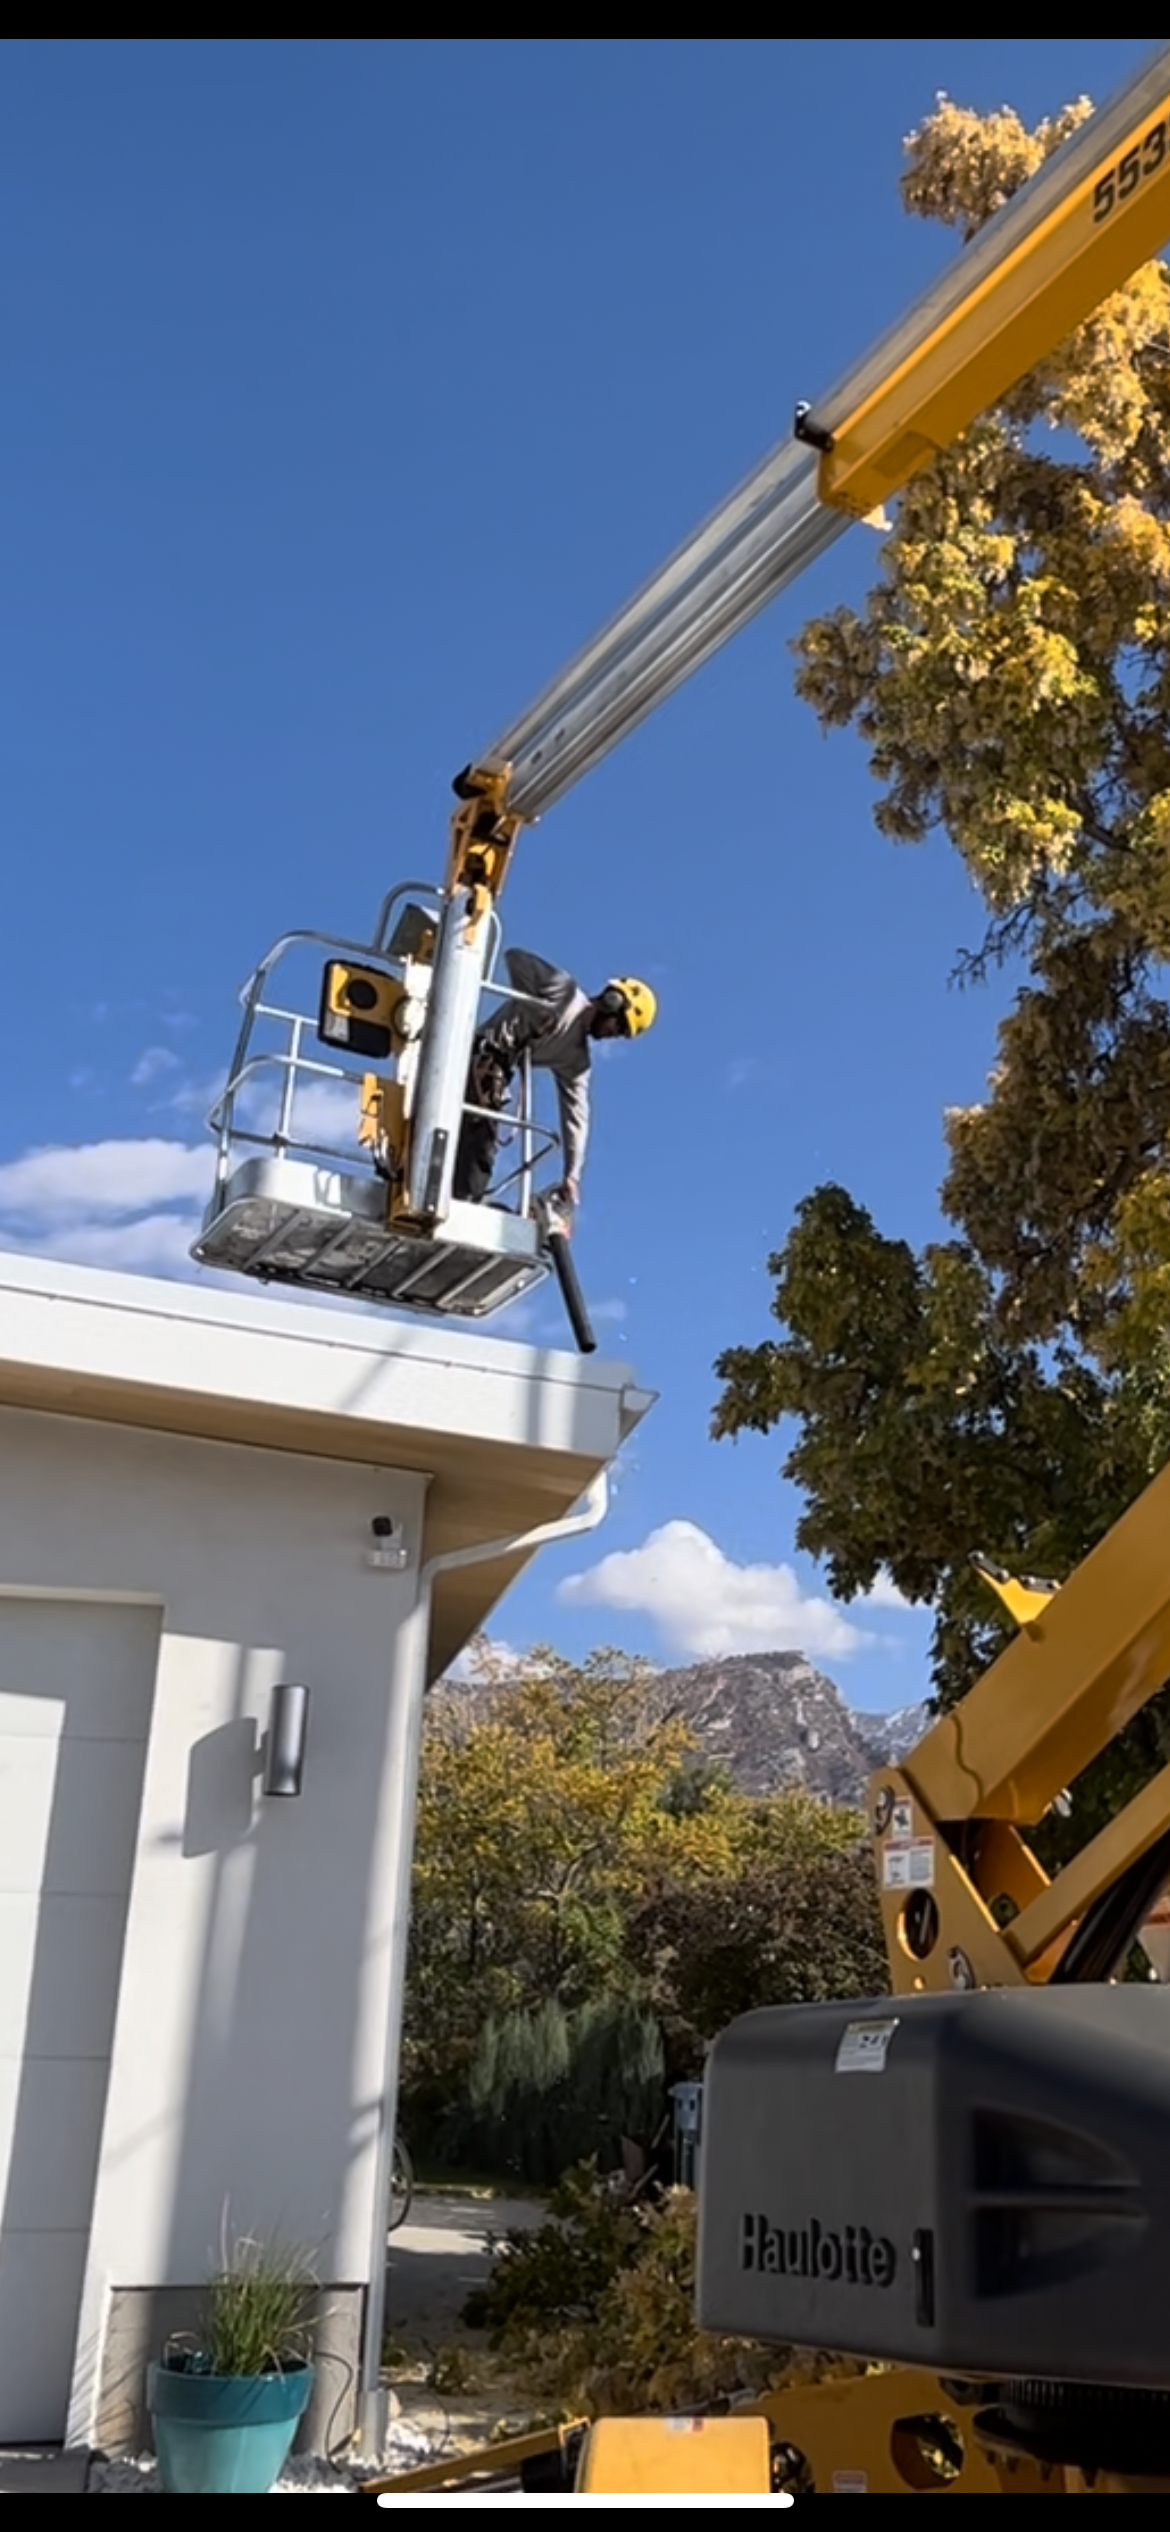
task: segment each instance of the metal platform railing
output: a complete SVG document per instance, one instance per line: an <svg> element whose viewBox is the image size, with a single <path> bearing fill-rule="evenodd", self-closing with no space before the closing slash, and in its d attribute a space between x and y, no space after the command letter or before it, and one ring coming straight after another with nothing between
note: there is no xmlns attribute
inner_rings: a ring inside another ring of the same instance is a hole
<svg viewBox="0 0 1170 2532"><path fill-rule="evenodd" d="M405 882L382 900L372 942L360 943L308 929L284 934L257 966L241 993L242 1021L224 1089L208 1121L216 1140L213 1190L193 1257L206 1266L316 1293L329 1292L395 1308L448 1316L486 1318L541 1282L550 1270L535 1174L558 1150L558 1135L535 1115L531 1069L526 1059L519 1068L514 1101L501 1113L469 1106L465 1114L490 1117L499 1130L497 1161L488 1195L480 1203L454 1201L440 1231L427 1235L388 1222L389 1187L359 1136L363 1091L371 1069L328 1057L317 1044L317 1015L278 994L274 977L299 950L375 964L410 987L411 959L394 953L395 913L406 903L438 908L434 888ZM482 996L488 1003L517 998L495 975L500 929L495 914ZM343 1093L352 1092L352 1115L348 1117Z"/></svg>

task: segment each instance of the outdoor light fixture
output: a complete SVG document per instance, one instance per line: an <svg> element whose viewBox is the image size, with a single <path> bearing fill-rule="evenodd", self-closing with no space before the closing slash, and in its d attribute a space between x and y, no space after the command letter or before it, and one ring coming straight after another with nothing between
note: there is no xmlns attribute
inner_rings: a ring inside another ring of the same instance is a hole
<svg viewBox="0 0 1170 2532"><path fill-rule="evenodd" d="M301 1794L307 1739L309 1689L302 1684L276 1683L271 1692L268 1727L264 1746L262 1788L265 1797L295 1797Z"/></svg>

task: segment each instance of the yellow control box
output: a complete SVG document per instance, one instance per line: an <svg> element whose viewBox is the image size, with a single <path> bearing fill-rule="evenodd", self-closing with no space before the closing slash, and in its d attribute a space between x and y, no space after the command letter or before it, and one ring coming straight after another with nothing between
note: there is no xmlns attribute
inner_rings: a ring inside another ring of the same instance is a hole
<svg viewBox="0 0 1170 2532"><path fill-rule="evenodd" d="M769 2494L771 2485L769 2425L764 2417L686 2417L607 2419L596 2422L586 2435L577 2477L577 2493L616 2493Z"/></svg>

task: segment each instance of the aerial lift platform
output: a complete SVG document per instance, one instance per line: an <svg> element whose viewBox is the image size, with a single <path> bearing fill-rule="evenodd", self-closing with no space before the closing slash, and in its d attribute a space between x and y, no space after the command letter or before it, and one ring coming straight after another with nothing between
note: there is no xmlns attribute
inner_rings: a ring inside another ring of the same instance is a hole
<svg viewBox="0 0 1170 2532"><path fill-rule="evenodd" d="M580 1344L593 1342L571 1269L565 1219L549 1209L557 1138L534 1119L531 1080L520 1080L497 1183L475 1207L454 1199L453 1180L476 1031L499 1005L500 897L518 837L858 519L883 524L885 502L1091 313L1170 237L1170 48L1162 47L1119 95L1078 130L842 382L814 402L797 404L793 429L549 687L457 776L446 871L440 885L394 887L364 944L286 935L245 987L243 1027L214 1122L218 1153L211 1199L194 1255L204 1266L443 1317L490 1319L557 1269ZM345 1129L326 1147L297 1139L308 1086L344 1084L353 1095ZM278 999L278 973L296 942L317 943L328 955L319 1004ZM262 1078L280 1092L262 1130L255 1109ZM264 1028L284 1030L283 1042L260 1052Z"/></svg>

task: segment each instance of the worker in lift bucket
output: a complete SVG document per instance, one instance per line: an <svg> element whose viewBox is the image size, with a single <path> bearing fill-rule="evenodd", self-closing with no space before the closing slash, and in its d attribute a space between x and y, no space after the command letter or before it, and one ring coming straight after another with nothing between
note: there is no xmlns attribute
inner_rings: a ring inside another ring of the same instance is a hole
<svg viewBox="0 0 1170 2532"><path fill-rule="evenodd" d="M464 1116L452 1189L456 1198L480 1203L489 1189L499 1145L502 1115L518 1062L526 1051L533 1065L551 1072L559 1106L563 1178L554 1200L569 1219L578 1203L590 1123L589 1089L593 1041L637 1037L653 1026L657 1000L648 985L632 977L613 978L594 996L587 995L571 976L527 950L505 952L508 979L519 1000L507 1000L477 1034L469 1075L468 1106L491 1113Z"/></svg>

